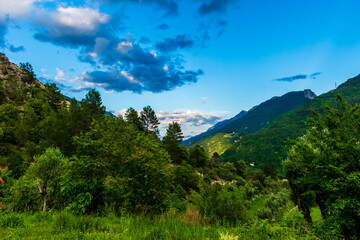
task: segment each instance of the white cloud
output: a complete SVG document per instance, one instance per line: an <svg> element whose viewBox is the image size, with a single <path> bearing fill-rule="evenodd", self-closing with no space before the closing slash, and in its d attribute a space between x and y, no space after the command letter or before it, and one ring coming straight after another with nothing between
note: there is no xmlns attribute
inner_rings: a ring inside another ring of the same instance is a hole
<svg viewBox="0 0 360 240"><path fill-rule="evenodd" d="M11 19L17 18L21 18L27 16L34 8L33 3L35 2L39 2L42 0L0 0L0 20L4 20L8 15Z"/></svg>
<svg viewBox="0 0 360 240"><path fill-rule="evenodd" d="M65 73L66 72L62 69L58 67L56 68L57 72L57 75L55 77L55 81L58 82L66 81L65 77L64 79Z"/></svg>
<svg viewBox="0 0 360 240"><path fill-rule="evenodd" d="M123 116L124 117L127 110L128 109L122 109L115 112L116 117L117 116Z"/></svg>
<svg viewBox="0 0 360 240"><path fill-rule="evenodd" d="M119 53L123 54L127 54L133 47L133 43L131 42L121 41L123 42L119 42L116 49Z"/></svg>
<svg viewBox="0 0 360 240"><path fill-rule="evenodd" d="M173 122L177 122L180 124L193 124L191 125L197 126L209 124L214 124L223 118L224 117L216 114L215 114L199 112L189 110L187 111L176 110L172 111L158 111L157 116L161 124L166 124L166 125Z"/></svg>
<svg viewBox="0 0 360 240"><path fill-rule="evenodd" d="M100 25L106 23L110 20L110 16L93 9L89 8L78 7L67 7L69 8L58 7L57 12L51 13L51 18L54 24L70 30L77 31L79 35L87 34L91 34L95 33Z"/></svg>

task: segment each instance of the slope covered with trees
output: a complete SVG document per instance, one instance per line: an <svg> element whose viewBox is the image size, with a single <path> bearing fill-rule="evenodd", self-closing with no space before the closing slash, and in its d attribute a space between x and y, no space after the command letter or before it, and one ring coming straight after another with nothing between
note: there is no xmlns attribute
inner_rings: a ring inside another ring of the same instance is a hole
<svg viewBox="0 0 360 240"><path fill-rule="evenodd" d="M247 112L243 111L230 121L225 122L225 124L221 123L221 127L210 128L208 131L187 141L186 142L185 146L189 147L197 145L201 145L208 153L213 154L215 151L221 154L229 148L230 148L233 143L238 141L242 137L255 132L267 126L272 120L281 115L305 104L316 96L311 90L303 90L305 91L291 92L279 97L274 97L254 107Z"/></svg>
<svg viewBox="0 0 360 240"><path fill-rule="evenodd" d="M339 104L336 101L336 95L341 94L345 100L352 104L360 101L360 95L358 94L360 90L360 76L358 76L348 80L336 89L321 95L313 99L303 106L300 107L280 116L272 121L269 125L257 132L243 137L241 140L233 144L222 156L225 161L229 161L233 158L244 160L247 163L254 163L259 166L263 163L269 162L273 162L276 166L280 166L281 161L285 158L288 151L291 145L290 139L295 139L303 135L306 129L307 118L313 116L313 111L323 112L323 104L333 107L335 107Z"/></svg>

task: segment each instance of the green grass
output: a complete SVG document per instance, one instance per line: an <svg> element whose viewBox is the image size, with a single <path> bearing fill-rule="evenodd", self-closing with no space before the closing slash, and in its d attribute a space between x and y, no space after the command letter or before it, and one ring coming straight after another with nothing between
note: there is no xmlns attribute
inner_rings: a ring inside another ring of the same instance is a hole
<svg viewBox="0 0 360 240"><path fill-rule="evenodd" d="M316 223L322 220L321 212L319 208L318 207L314 207L312 208L311 209L311 216L314 223Z"/></svg>
<svg viewBox="0 0 360 240"><path fill-rule="evenodd" d="M217 133L217 134L198 139L191 143L191 144L187 145L187 147L191 147L197 145L199 145L204 148L204 149L211 157L214 152L216 152L221 155L223 153L229 148L231 147L237 137L237 135L232 133L226 134L221 133Z"/></svg>
<svg viewBox="0 0 360 240"><path fill-rule="evenodd" d="M260 197L253 201L249 204L250 206L248 210L248 216L252 218L257 216L257 213L258 209L259 209L265 206L266 198L266 196L261 196L263 197Z"/></svg>
<svg viewBox="0 0 360 240"><path fill-rule="evenodd" d="M105 217L95 216L76 216L68 212L50 213L40 213L33 214L5 213L0 214L0 239L68 239L156 239L243 239L317 239L309 235L300 233L296 229L276 223L270 222L266 220L252 220L234 227L229 227L216 225L210 226L211 225L197 223L191 224L184 222L180 216L168 216L164 215L155 217L151 219L143 216L125 216L117 217L111 214ZM254 204L259 204L261 199Z"/></svg>

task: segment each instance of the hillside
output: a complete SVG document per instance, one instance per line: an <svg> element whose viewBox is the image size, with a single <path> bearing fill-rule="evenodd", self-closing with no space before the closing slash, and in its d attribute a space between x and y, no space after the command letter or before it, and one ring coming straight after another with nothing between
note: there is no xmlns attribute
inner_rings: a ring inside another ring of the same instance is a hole
<svg viewBox="0 0 360 240"><path fill-rule="evenodd" d="M186 140L182 141L181 145L189 145L187 144L193 145L194 142L199 139L202 138L209 136L213 134L216 134L219 130L223 128L232 122L241 118L247 114L247 111L242 110L240 113L233 117L229 119L224 120L217 123L206 131L198 135L192 137Z"/></svg>
<svg viewBox="0 0 360 240"><path fill-rule="evenodd" d="M290 145L289 139L295 139L301 136L305 133L307 118L313 116L312 111L322 111L323 105L327 105L331 107L336 107L336 95L341 94L345 100L351 103L360 102L360 97L359 93L360 89L360 74L342 84L336 89L321 95L313 99L303 106L300 107L280 116L272 121L269 125L257 132L243 137L241 140L235 143L221 155L224 161L229 161L234 157L239 160L243 160L247 163L253 162L257 165L268 162L272 162L279 166L282 160L285 158Z"/></svg>
<svg viewBox="0 0 360 240"><path fill-rule="evenodd" d="M44 86L41 82L36 79L34 74L32 71L31 65L24 64L22 69L18 66L10 62L6 56L0 53L0 82L1 80L0 89L0 104L6 103L10 101L19 106L25 103L23 102L32 95L32 91L35 87L44 88Z"/></svg>
<svg viewBox="0 0 360 240"><path fill-rule="evenodd" d="M278 97L274 97L254 107L241 117L235 118L218 128L210 134L208 134L209 130L203 134L206 136L195 136L192 141L188 141L185 145L189 147L199 144L210 154L217 152L221 154L235 142L239 140L239 138L246 135L257 131L264 127L275 118L280 115L305 104L316 96L311 90L303 90L305 91L290 92Z"/></svg>

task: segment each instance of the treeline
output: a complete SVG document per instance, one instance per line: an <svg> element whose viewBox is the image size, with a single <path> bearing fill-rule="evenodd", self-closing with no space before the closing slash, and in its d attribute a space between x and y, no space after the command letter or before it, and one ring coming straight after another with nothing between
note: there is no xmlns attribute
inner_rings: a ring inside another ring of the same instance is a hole
<svg viewBox="0 0 360 240"><path fill-rule="evenodd" d="M217 181L222 184L232 181L244 186L246 177L253 180L255 190L248 191L248 198L262 189L267 175L261 170L249 172L244 162L234 161L223 165L219 154L214 154L210 159L199 145L188 150L179 144L184 137L178 123L169 124L165 137L160 141L158 128L159 122L153 109L148 106L139 112L129 108L124 117L113 117L105 114L105 108L102 104L100 94L94 90L89 91L83 100L79 101L73 99L68 103L55 84L47 84L44 89L38 86L31 89L31 97L16 103L10 99L0 108L1 128L1 163L4 169L0 175L5 183L1 188L1 200L3 204L3 210L15 211L60 210L69 210L76 214L95 213L110 209L120 214L123 212L157 214L165 212L178 202L177 208L187 208L181 202L187 200L189 196L199 194L207 189L215 189L213 203L218 209L213 208L202 211L210 216L215 213L213 221L221 216L219 221L228 218L234 223L244 218L243 202L246 198L245 192L240 194L227 193L243 200L230 204L229 200L222 199L226 195L221 187L215 187L212 182ZM218 201L228 201L228 212L236 216L223 214L224 207ZM271 171L270 178L275 176Z"/></svg>

